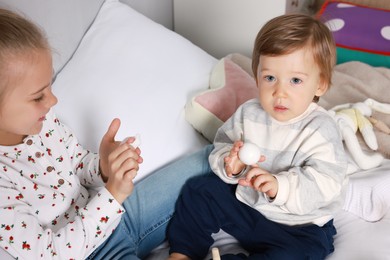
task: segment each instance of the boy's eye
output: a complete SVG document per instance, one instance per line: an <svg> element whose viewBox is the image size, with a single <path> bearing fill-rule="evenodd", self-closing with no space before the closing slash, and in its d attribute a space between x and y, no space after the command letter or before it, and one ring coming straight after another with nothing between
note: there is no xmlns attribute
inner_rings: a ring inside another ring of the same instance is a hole
<svg viewBox="0 0 390 260"><path fill-rule="evenodd" d="M291 83L295 84L299 84L303 81L301 79L297 78L292 78L291 81Z"/></svg>
<svg viewBox="0 0 390 260"><path fill-rule="evenodd" d="M269 82L275 81L275 77L270 75L268 75L264 77L265 80Z"/></svg>

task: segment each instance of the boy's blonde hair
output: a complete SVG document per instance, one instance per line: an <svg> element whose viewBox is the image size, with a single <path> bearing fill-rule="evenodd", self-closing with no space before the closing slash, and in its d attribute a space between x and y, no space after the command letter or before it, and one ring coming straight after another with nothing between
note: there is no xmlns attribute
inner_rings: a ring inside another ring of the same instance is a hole
<svg viewBox="0 0 390 260"><path fill-rule="evenodd" d="M258 34L255 41L252 58L252 69L257 81L257 73L260 55L273 56L277 56L287 54L299 49L306 47L310 48L311 52L313 53L313 57L321 72L321 80L330 87L331 83L332 71L336 61L336 52L335 43L331 33L327 26L315 18L304 14L286 14L272 19L265 24L261 29Z"/></svg>
<svg viewBox="0 0 390 260"><path fill-rule="evenodd" d="M50 51L50 47L45 35L41 29L33 23L20 15L8 10L0 8L0 101L3 96L4 87L7 81L6 69L10 60L18 55L27 55L37 50L46 50Z"/></svg>

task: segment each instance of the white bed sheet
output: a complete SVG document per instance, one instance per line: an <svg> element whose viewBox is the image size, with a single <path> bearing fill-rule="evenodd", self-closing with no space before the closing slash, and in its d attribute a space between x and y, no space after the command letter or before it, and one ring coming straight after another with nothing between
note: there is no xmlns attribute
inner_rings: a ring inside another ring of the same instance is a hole
<svg viewBox="0 0 390 260"><path fill-rule="evenodd" d="M332 260L383 260L390 259L390 211L378 222L371 222L365 221L358 217L346 211L340 211L335 217L335 225L338 231L335 237L335 252L326 259Z"/></svg>
<svg viewBox="0 0 390 260"><path fill-rule="evenodd" d="M334 222L338 232L335 237L335 252L327 258L330 260L347 260L351 259L356 260L383 260L390 259L390 199L385 201L380 201L376 194L375 188L379 185L386 187L386 190L380 190L384 196L389 199L390 189L390 159L385 159L381 167L353 174L350 178L350 185L354 185L353 187L359 189L363 189L360 185L366 180L368 187L372 186L372 192L362 191L359 204L363 207L363 211L350 208L355 211L355 214L341 210L335 217ZM373 222L364 220L361 217L365 219L371 219L366 212L369 210L380 212L383 217L378 221ZM355 199L358 199L354 192ZM367 190L367 186L363 187ZM371 200L370 204L367 203ZM369 198L364 196L370 196Z"/></svg>

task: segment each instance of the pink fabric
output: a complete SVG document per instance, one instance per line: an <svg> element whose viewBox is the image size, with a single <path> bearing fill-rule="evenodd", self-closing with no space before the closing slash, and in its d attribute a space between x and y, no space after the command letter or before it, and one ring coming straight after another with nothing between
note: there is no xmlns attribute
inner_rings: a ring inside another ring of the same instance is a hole
<svg viewBox="0 0 390 260"><path fill-rule="evenodd" d="M224 59L225 77L225 86L215 90L207 92L196 97L194 100L217 117L224 122L232 115L241 104L250 99L258 97L258 90L254 78L251 76L239 66L229 59Z"/></svg>

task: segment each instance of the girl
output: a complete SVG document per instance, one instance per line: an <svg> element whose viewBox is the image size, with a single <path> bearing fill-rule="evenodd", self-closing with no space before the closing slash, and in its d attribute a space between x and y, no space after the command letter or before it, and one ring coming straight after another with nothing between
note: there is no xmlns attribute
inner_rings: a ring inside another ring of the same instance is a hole
<svg viewBox="0 0 390 260"><path fill-rule="evenodd" d="M120 126L119 118L113 120L101 142L99 154L92 153L82 148L73 133L57 118L52 109L58 99L52 94L51 83L53 76L51 52L48 42L41 31L33 24L19 15L0 8L0 191L0 246L17 259L83 259L87 257L97 259L137 259L145 255L164 240L166 225L173 213L174 203L181 187L187 178L203 172L203 161L207 165L208 148L183 160L170 165L146 178L134 187L133 180L142 162L141 151L132 147L133 138L122 144L115 141L115 136Z"/></svg>

